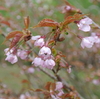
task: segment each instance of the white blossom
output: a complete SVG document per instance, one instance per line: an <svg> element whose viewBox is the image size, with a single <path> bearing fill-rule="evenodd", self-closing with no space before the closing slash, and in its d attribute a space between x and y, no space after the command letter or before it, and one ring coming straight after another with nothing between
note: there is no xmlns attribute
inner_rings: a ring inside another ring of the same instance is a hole
<svg viewBox="0 0 100 99"><path fill-rule="evenodd" d="M90 25L94 22L89 18L88 17L83 19L82 18L79 22L78 24L77 22L77 26L79 27L79 29L85 32L87 32L91 30L91 29Z"/></svg>

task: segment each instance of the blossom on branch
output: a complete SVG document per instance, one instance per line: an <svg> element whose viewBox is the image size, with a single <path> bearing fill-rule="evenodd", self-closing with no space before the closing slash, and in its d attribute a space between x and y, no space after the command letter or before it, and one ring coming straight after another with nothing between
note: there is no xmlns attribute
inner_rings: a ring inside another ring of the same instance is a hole
<svg viewBox="0 0 100 99"><path fill-rule="evenodd" d="M86 37L82 39L81 46L83 48L87 47L85 48L91 48L93 45L95 41L94 37L89 36L91 37Z"/></svg>
<svg viewBox="0 0 100 99"><path fill-rule="evenodd" d="M52 59L46 59L44 63L44 67L48 68L49 69L53 69L53 68L55 65L55 61Z"/></svg>
<svg viewBox="0 0 100 99"><path fill-rule="evenodd" d="M44 68L53 69L53 68L55 65L56 64L54 60L52 59L53 57L51 54L51 49L49 47L43 46L40 50L38 55L39 57L34 58L34 59L32 63L33 64L35 65L33 66L37 66L35 67L40 66Z"/></svg>
<svg viewBox="0 0 100 99"><path fill-rule="evenodd" d="M28 51L26 50L20 50L20 48L17 52L17 56L21 58L23 60L25 60L26 59L28 55Z"/></svg>
<svg viewBox="0 0 100 99"><path fill-rule="evenodd" d="M5 60L13 64L17 62L18 60L17 56L16 55L17 51L15 47L14 48L13 47L10 51L9 48L6 48L4 51L6 56L7 56Z"/></svg>
<svg viewBox="0 0 100 99"><path fill-rule="evenodd" d="M56 89L54 90L60 90L64 87L63 86L62 82L56 82Z"/></svg>
<svg viewBox="0 0 100 99"><path fill-rule="evenodd" d="M43 65L44 62L41 58L37 57L35 58L34 59L32 63L33 64L35 65L33 66L37 66L35 67Z"/></svg>
<svg viewBox="0 0 100 99"><path fill-rule="evenodd" d="M17 62L18 60L17 56L12 54L9 55L8 54L5 60L13 64Z"/></svg>
<svg viewBox="0 0 100 99"><path fill-rule="evenodd" d="M77 24L77 25L79 28L79 30L81 30L85 32L87 32L91 30L91 27L90 26L93 22L90 18L86 17L88 18L81 19Z"/></svg>
<svg viewBox="0 0 100 99"><path fill-rule="evenodd" d="M51 53L51 49L48 47L44 46L40 49L39 54L39 56L44 56L45 58L46 55L50 55Z"/></svg>
<svg viewBox="0 0 100 99"><path fill-rule="evenodd" d="M61 98L60 98L64 93L62 89L63 87L63 86L62 82L56 82L56 86L55 90L57 93L56 94L52 94L53 91L51 89L50 91L52 99L63 99Z"/></svg>
<svg viewBox="0 0 100 99"><path fill-rule="evenodd" d="M42 36L38 35L36 36L32 36L32 38L31 39L35 41L34 44L34 46L40 46L41 47L45 44L44 39Z"/></svg>
<svg viewBox="0 0 100 99"><path fill-rule="evenodd" d="M83 38L81 43L81 47L83 48L87 47L85 48L90 48L95 44L93 43L98 43L99 42L99 38L96 36L91 36L89 37L85 37Z"/></svg>
<svg viewBox="0 0 100 99"><path fill-rule="evenodd" d="M19 57L23 60L25 60L26 59L28 55L28 51L26 50L17 49L16 47L11 48L13 49L6 48L4 51L6 56L7 56L5 60L13 64L17 62L18 61L18 57Z"/></svg>

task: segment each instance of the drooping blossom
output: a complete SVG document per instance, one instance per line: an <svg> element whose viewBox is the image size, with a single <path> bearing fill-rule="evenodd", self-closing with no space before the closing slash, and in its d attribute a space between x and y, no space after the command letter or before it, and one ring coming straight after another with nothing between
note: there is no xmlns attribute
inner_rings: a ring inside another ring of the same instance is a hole
<svg viewBox="0 0 100 99"><path fill-rule="evenodd" d="M38 55L43 57L47 57L47 56L51 55L51 49L49 47L43 46L40 50Z"/></svg>
<svg viewBox="0 0 100 99"><path fill-rule="evenodd" d="M43 68L53 69L53 68L55 65L55 61L52 59L48 59L44 60L41 58L37 57L33 60L32 64L34 64L34 66L37 66L35 67L40 66Z"/></svg>
<svg viewBox="0 0 100 99"><path fill-rule="evenodd" d="M41 58L37 57L35 58L34 59L32 63L33 64L35 65L33 66L37 66L35 67L43 65L44 62Z"/></svg>
<svg viewBox="0 0 100 99"><path fill-rule="evenodd" d="M32 40L36 40L40 38L42 36L38 35L36 36L32 36L31 38Z"/></svg>
<svg viewBox="0 0 100 99"><path fill-rule="evenodd" d="M7 55L7 56L5 60L13 64L17 62L18 60L17 56L12 54L11 54Z"/></svg>
<svg viewBox="0 0 100 99"><path fill-rule="evenodd" d="M13 47L10 51L9 48L7 48L4 50L6 57L6 59L5 60L13 64L17 62L18 60L17 56L16 55L16 51L18 51L14 48Z"/></svg>
<svg viewBox="0 0 100 99"><path fill-rule="evenodd" d="M54 65L55 67L55 62L52 58L53 56L51 54L51 49L49 47L43 46L40 50L38 55L39 57L34 58L34 59L32 63L33 64L35 65L33 66L37 66L35 67L40 66L44 68L53 69Z"/></svg>
<svg viewBox="0 0 100 99"><path fill-rule="evenodd" d="M86 17L88 18L81 19L77 24L77 25L79 28L81 30L85 32L87 32L91 30L91 27L90 26L93 22L90 18Z"/></svg>
<svg viewBox="0 0 100 99"><path fill-rule="evenodd" d="M53 68L55 65L55 61L52 59L46 59L44 63L44 67L48 68L49 69L53 69Z"/></svg>
<svg viewBox="0 0 100 99"><path fill-rule="evenodd" d="M25 60L28 56L28 51L26 50L20 50L20 48L17 52L17 56L21 58L23 60Z"/></svg>
<svg viewBox="0 0 100 99"><path fill-rule="evenodd" d="M38 35L36 36L32 36L32 38L31 39L35 41L34 44L34 46L40 46L41 47L45 44L44 39L42 36Z"/></svg>
<svg viewBox="0 0 100 99"><path fill-rule="evenodd" d="M95 41L94 37L89 36L91 37L86 37L82 39L81 46L83 48L87 47L85 48L91 48L93 45Z"/></svg>
<svg viewBox="0 0 100 99"><path fill-rule="evenodd" d="M19 57L24 60L25 59L26 59L28 55L28 51L24 50L18 49L15 47L13 47L13 48L9 50L9 48L6 48L4 51L6 56L7 56L5 60L12 63L13 64L17 62L18 61L18 57Z"/></svg>
<svg viewBox="0 0 100 99"><path fill-rule="evenodd" d="M55 91L58 92L53 94L52 92L54 91L50 90L51 96L53 99L62 99L60 97L64 94L63 89L62 91L63 86L62 82L56 82L56 86Z"/></svg>
<svg viewBox="0 0 100 99"><path fill-rule="evenodd" d="M38 46L42 47L45 43L43 38L41 38L39 39L34 42L34 46Z"/></svg>
<svg viewBox="0 0 100 99"><path fill-rule="evenodd" d="M63 86L62 82L56 82L56 89L54 90L58 91L56 90L60 90L64 87Z"/></svg>

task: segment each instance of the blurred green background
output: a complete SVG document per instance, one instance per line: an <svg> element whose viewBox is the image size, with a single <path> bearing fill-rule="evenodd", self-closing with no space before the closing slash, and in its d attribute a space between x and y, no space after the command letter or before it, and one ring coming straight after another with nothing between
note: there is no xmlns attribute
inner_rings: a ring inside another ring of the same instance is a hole
<svg viewBox="0 0 100 99"><path fill-rule="evenodd" d="M27 77L28 75L30 79L32 84L32 88L43 88L43 87L47 81L53 81L53 80L39 70L35 70L34 74L29 74L26 72L23 73L23 68L24 66L29 67L31 66L30 63L24 62L23 66L18 66L17 64L13 65L5 61L4 49L8 47L9 43L8 41L5 45L2 45L3 40L4 42L4 38L2 35L3 32L6 36L9 32L16 30L22 30L24 26L23 22L23 18L26 16L30 17L31 22L30 26L34 26L35 25L41 20L44 18L50 18L59 22L63 21L64 19L64 14L60 12L62 12L62 6L66 5L64 1L62 0L0 0L0 20L2 20L6 22L4 23L0 23L0 74L0 90L4 90L4 92L0 92L0 97L6 96L13 97L18 97L17 95L27 92L28 90L23 91L23 90L27 85L26 83L26 85L21 82L26 79L27 81L28 77ZM70 35L66 36L66 40L62 43L60 44L59 42L59 50L64 52L64 53L67 57L67 59L68 63L72 65L72 71L69 75L66 70L61 70L62 71L58 74L61 75L63 79L67 81L70 85L75 87L78 92L85 98L83 99L100 99L100 48L95 51L87 49L82 49L80 45L80 41L73 35L69 34ZM68 0L68 2L79 9L85 14L86 14L98 24L100 24L100 1L98 0ZM48 33L50 29L51 28L40 28L36 29L31 29L33 35ZM90 33L84 33L80 31L72 24L73 25L70 26L74 28L71 28L74 33L84 35L82 36L90 35ZM37 96L39 95L35 93L36 97ZM31 94L33 94L32 91Z"/></svg>

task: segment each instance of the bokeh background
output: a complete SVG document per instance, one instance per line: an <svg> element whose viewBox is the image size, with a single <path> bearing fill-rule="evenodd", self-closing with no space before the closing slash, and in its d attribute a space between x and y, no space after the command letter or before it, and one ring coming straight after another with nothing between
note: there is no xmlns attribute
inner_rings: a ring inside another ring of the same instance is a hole
<svg viewBox="0 0 100 99"><path fill-rule="evenodd" d="M32 95L34 98L31 99L40 99L41 95L37 93L30 92L28 89L29 84L28 84L27 80L30 80L32 89L33 88L43 88L46 82L50 81L54 81L46 75L40 70L36 69L34 69L32 73L29 73L27 68L31 67L31 63L24 61L20 61L23 63L20 67L17 63L13 65L5 61L4 49L8 47L9 43L10 42L8 42L3 45L2 44L5 38L2 35L3 32L6 36L9 32L16 30L21 30L24 26L23 19L25 16L29 16L31 21L29 26L33 26L35 25L41 20L44 18L50 18L56 21L60 22L64 20L64 18L65 14L61 12L63 8L66 4L63 0L0 0L0 99L18 99L22 93L23 94ZM72 34L69 33L66 37L66 38L62 43L58 43L59 47L56 47L65 54L67 58L67 62L71 65L72 65L72 72L68 75L67 71L62 69L59 73L59 74L65 81L69 83L70 86L75 88L82 96L85 99L100 99L100 47L96 48L96 47L89 49L82 49L80 45L81 41ZM86 14L98 24L100 24L100 0L67 0L70 4L76 7L81 10L84 14ZM97 32L99 33L100 31L98 30L93 29L93 30L87 33L78 30L77 26L75 24L71 24L70 27L72 32L83 36L87 36L91 35L92 32ZM32 35L43 34L45 34L49 32L50 28L36 28L35 30L31 29ZM8 98L5 97L10 97Z"/></svg>

